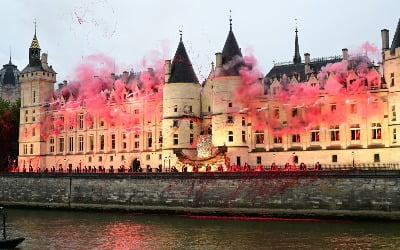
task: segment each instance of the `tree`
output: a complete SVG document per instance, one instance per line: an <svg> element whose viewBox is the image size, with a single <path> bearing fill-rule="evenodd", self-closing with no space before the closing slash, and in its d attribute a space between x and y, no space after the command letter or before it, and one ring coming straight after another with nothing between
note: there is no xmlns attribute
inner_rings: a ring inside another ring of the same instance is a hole
<svg viewBox="0 0 400 250"><path fill-rule="evenodd" d="M20 99L13 103L7 100L5 100L0 97L0 171L9 171L13 163L17 161L18 153L18 141L19 131L20 109Z"/></svg>

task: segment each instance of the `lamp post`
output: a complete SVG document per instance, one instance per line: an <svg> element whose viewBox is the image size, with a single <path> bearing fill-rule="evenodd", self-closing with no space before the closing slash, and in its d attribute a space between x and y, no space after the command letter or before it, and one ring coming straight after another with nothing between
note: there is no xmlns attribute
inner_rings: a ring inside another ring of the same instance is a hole
<svg viewBox="0 0 400 250"><path fill-rule="evenodd" d="M354 155L354 151L352 151L352 163L353 169L355 166L355 162Z"/></svg>

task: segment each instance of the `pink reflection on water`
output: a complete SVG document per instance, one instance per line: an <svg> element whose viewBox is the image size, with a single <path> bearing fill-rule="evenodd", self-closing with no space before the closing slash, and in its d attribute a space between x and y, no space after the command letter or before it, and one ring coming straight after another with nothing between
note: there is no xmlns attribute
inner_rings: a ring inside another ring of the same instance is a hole
<svg viewBox="0 0 400 250"><path fill-rule="evenodd" d="M152 237L150 227L142 224L133 224L118 222L112 224L108 224L102 228L103 232L100 239L99 238L100 244L98 245L98 249L146 249L150 246L145 246L149 243L148 239Z"/></svg>

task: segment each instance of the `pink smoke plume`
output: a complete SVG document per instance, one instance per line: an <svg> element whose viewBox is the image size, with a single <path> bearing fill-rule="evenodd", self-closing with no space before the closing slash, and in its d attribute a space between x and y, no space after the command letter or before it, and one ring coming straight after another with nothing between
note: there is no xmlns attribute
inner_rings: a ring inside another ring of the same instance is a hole
<svg viewBox="0 0 400 250"><path fill-rule="evenodd" d="M72 80L60 90L56 90L53 94L49 109L52 110L54 115L48 116L41 122L45 129L42 130L41 137L46 138L51 135L57 135L64 129L72 129L81 126L80 116L83 115L83 122L86 127L90 128L96 120L102 123L108 124L113 128L121 128L127 132L137 132L143 130L142 118L146 123L155 119L160 119L161 115L162 89L164 78L164 71L163 62L158 60L149 60L154 64L152 69L147 63L142 65L150 67L146 71L140 72L125 72L121 75L114 75L115 64L112 59L104 55L99 54L88 56L84 62L77 66Z"/></svg>

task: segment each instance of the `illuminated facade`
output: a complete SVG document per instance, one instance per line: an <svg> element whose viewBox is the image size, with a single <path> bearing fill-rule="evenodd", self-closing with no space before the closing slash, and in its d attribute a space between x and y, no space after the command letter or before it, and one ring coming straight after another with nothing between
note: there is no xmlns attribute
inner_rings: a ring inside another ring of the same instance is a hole
<svg viewBox="0 0 400 250"><path fill-rule="evenodd" d="M166 171L175 166L180 169L185 159L204 163L203 158L209 157L214 171L220 163L227 163L226 159L219 158L212 162L213 149L226 146L230 164L243 165L247 163L253 166L260 164L268 166L274 162L282 166L285 162L313 164L318 161L324 165L376 164L398 162L397 156L400 150L397 138L400 126L396 111L400 109L400 81L400 23L389 48L389 32L382 29L382 60L381 69L373 64L364 56L350 57L345 48L341 57L311 60L307 52L301 60L296 29L294 62L275 65L265 77L253 79L252 90L243 89L244 80L243 66L250 73L253 67L246 65L231 26L222 53L216 53L216 60L208 77L203 84L199 84L181 38L174 59L165 61L165 82L162 88L162 97L148 95L145 99L130 99L128 91L124 96L123 109L138 121L140 129L132 131L108 123L100 116L93 115L91 121L87 123L87 110L84 104L66 115L50 107L49 103L54 102L53 87L56 80L56 73L47 63L47 54L40 56L40 48L35 34L29 52L29 64L20 74L22 104L21 109L19 167L52 168L101 167L107 169L123 166L128 169L136 158L140 160L142 168L161 168ZM330 72L323 77L323 85L319 73L327 64L346 63L346 73L340 84L349 90L354 82L361 81L363 88L358 91L351 90L346 98L339 98L342 94L334 95L327 90L329 81L337 79L337 74ZM308 97L294 94L296 100L280 98L281 93L291 93L300 85L311 89L318 98L311 104L307 104ZM127 82L130 77L128 71L119 77L113 76ZM121 109L111 102L108 107L116 107L109 112L119 113ZM60 127L60 133L48 133L55 125ZM239 90L246 94L238 101ZM68 101L62 96L57 100L62 103ZM361 73L360 64L366 67ZM313 111L319 114L312 118ZM362 74L367 75L360 81Z"/></svg>

